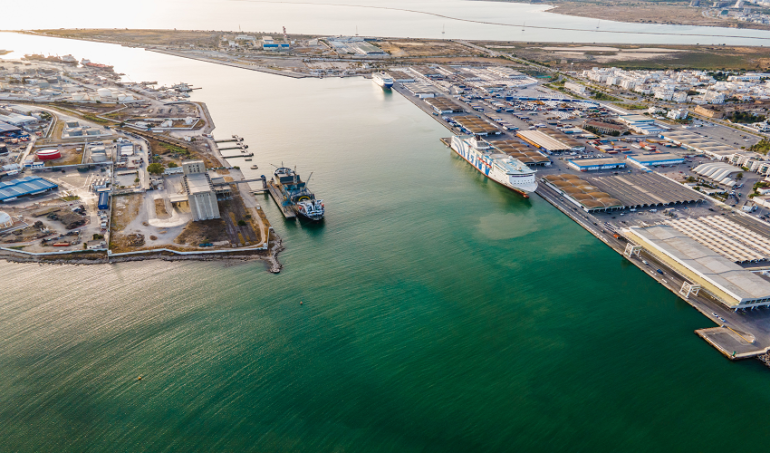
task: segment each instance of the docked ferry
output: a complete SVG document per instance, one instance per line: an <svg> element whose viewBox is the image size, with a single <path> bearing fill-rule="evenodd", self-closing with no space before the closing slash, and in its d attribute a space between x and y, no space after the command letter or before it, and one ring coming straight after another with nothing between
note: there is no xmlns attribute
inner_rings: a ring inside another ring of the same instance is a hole
<svg viewBox="0 0 770 453"><path fill-rule="evenodd" d="M393 87L394 82L391 77L384 73L373 73L372 79L376 84L385 89L389 89Z"/></svg>
<svg viewBox="0 0 770 453"><path fill-rule="evenodd" d="M526 164L495 149L476 136L453 136L451 140L451 148L464 159L480 172L494 181L520 194L526 198L537 189L536 171L530 168Z"/></svg>

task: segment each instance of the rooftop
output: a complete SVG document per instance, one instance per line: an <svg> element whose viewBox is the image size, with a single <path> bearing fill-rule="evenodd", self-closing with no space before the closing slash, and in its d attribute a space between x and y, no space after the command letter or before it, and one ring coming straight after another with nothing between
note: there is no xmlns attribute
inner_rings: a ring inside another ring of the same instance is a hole
<svg viewBox="0 0 770 453"><path fill-rule="evenodd" d="M641 239L697 274L723 291L741 301L770 298L770 282L741 267L707 247L702 245L670 226L663 225L644 228L635 227L624 231Z"/></svg>
<svg viewBox="0 0 770 453"><path fill-rule="evenodd" d="M187 189L189 194L204 193L211 192L211 188L209 180L205 173L194 173L186 176Z"/></svg>

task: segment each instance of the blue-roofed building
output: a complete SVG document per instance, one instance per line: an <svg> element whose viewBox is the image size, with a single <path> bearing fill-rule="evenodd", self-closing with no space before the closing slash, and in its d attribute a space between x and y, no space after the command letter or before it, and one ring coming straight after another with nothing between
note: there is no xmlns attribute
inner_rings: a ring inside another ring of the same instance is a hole
<svg viewBox="0 0 770 453"><path fill-rule="evenodd" d="M625 167L625 162L618 158L589 158L587 159L582 159L568 160L568 165L573 168L580 171L596 171L616 169Z"/></svg>
<svg viewBox="0 0 770 453"><path fill-rule="evenodd" d="M58 185L45 179L35 176L29 176L9 181L0 181L0 203L14 200L22 196L35 195L52 191L58 188Z"/></svg>
<svg viewBox="0 0 770 453"><path fill-rule="evenodd" d="M640 167L648 167L666 165L675 165L684 163L684 158L680 156L672 154L662 154L631 155L627 157L628 161Z"/></svg>

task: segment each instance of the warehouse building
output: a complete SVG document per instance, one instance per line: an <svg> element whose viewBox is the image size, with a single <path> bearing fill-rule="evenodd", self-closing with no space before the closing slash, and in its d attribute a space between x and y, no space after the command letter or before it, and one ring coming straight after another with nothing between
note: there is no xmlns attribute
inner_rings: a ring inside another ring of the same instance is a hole
<svg viewBox="0 0 770 453"><path fill-rule="evenodd" d="M540 131L534 130L528 130L526 131L518 131L517 136L526 142L536 147L545 151L550 154L557 153L566 152L571 150L570 146L559 140L554 139Z"/></svg>
<svg viewBox="0 0 770 453"><path fill-rule="evenodd" d="M601 191L590 183L574 175L566 174L559 175L548 175L543 178L546 185L557 191L569 201L587 212L601 212L619 210L625 209L623 203L609 194Z"/></svg>
<svg viewBox="0 0 770 453"><path fill-rule="evenodd" d="M693 169L695 173L729 187L735 186L737 182L731 178L732 174L737 173L742 170L727 163L719 162L710 162L699 165Z"/></svg>
<svg viewBox="0 0 770 453"><path fill-rule="evenodd" d="M474 135L479 135L483 136L490 135L501 134L500 129L486 121L474 116L466 115L468 116L457 116L452 118L459 126L469 134Z"/></svg>
<svg viewBox="0 0 770 453"><path fill-rule="evenodd" d="M661 153L658 154L632 155L627 157L630 163L642 168L666 165L675 165L684 163L684 158L673 154L665 154Z"/></svg>
<svg viewBox="0 0 770 453"><path fill-rule="evenodd" d="M435 98L430 98L425 101L428 105L432 106L433 110L440 114L456 113L465 112L462 108L450 100L446 98L440 97L433 97Z"/></svg>
<svg viewBox="0 0 770 453"><path fill-rule="evenodd" d="M687 218L671 220L665 222L694 240L711 249L733 262L738 263L754 263L768 260L770 256L770 238L752 231L722 216L709 216L698 218Z"/></svg>
<svg viewBox="0 0 770 453"><path fill-rule="evenodd" d="M632 242L688 280L682 290L691 285L705 291L729 308L735 309L759 306L770 306L770 282L746 269L741 267L708 247L701 244L669 225L659 225L645 228L634 227L622 230L623 234Z"/></svg>
<svg viewBox="0 0 770 453"><path fill-rule="evenodd" d="M549 158L539 152L532 149L520 142L515 140L499 140L489 142L494 148L516 159L529 166L550 166L551 162Z"/></svg>
<svg viewBox="0 0 770 453"><path fill-rule="evenodd" d="M653 173L643 174L626 174L614 176L607 176L590 178L589 181L600 190L609 193L614 198L619 199L627 208L637 208L658 207L703 201L702 196L682 185Z"/></svg>
<svg viewBox="0 0 770 453"><path fill-rule="evenodd" d="M434 98L437 94L437 90L433 86L423 82L418 82L414 83L410 83L404 84L404 88L416 97L423 99L428 98Z"/></svg>
<svg viewBox="0 0 770 453"><path fill-rule="evenodd" d="M738 151L730 146L712 140L694 133L685 131L667 131L659 136L661 138L670 141L678 145L692 150L696 152L721 161L728 159Z"/></svg>
<svg viewBox="0 0 770 453"><path fill-rule="evenodd" d="M0 203L12 201L24 196L33 196L49 192L57 189L58 185L45 179L35 176L25 177L6 182L0 182Z"/></svg>
<svg viewBox="0 0 770 453"><path fill-rule="evenodd" d="M399 70L395 70L391 69L388 73L395 83L412 83L416 82L415 77L403 71Z"/></svg>
<svg viewBox="0 0 770 453"><path fill-rule="evenodd" d="M616 158L591 158L587 159L582 159L568 160L569 166L579 171L594 171L609 170L621 168L625 168L625 163L622 159Z"/></svg>

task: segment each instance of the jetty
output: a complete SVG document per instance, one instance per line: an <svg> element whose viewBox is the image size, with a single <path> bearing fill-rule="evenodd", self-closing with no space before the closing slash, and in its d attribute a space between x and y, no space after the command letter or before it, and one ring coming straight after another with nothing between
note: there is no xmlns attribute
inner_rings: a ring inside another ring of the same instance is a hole
<svg viewBox="0 0 770 453"><path fill-rule="evenodd" d="M283 197L278 188L271 181L267 183L267 187L268 191L272 198L283 214L286 219L296 219L296 214L293 209L289 206L283 203Z"/></svg>

